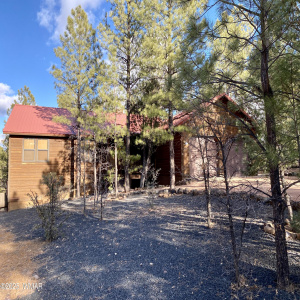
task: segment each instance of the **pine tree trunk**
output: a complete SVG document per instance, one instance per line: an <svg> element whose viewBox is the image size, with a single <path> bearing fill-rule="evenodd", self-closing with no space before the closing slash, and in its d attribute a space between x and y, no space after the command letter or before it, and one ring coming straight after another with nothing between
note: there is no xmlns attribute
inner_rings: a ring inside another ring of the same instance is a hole
<svg viewBox="0 0 300 300"><path fill-rule="evenodd" d="M235 234L233 218L232 211L232 206L230 192L228 178L226 162L226 158L224 148L224 146L220 145L221 150L222 154L222 167L224 175L224 179L226 192L226 201L227 213L229 222L229 226L231 239L232 248L234 261L235 276L237 285L240 286L240 279L239 260L239 256L237 248L236 239L236 234Z"/></svg>
<svg viewBox="0 0 300 300"><path fill-rule="evenodd" d="M125 170L125 192L129 192L130 188L130 176L129 172L130 160L130 115L128 112L127 119L127 132L125 140L126 153Z"/></svg>
<svg viewBox="0 0 300 300"><path fill-rule="evenodd" d="M147 153L146 149L146 145L144 145L143 150L143 163L141 176L140 183L140 188L144 188L145 185L146 173L147 172L146 168L147 162L146 164L147 159L146 157Z"/></svg>
<svg viewBox="0 0 300 300"><path fill-rule="evenodd" d="M172 106L170 103L169 108L169 129L172 136L170 141L169 142L169 150L170 156L169 154L170 164L170 189L174 189L175 187L175 161L174 142L174 134L173 115Z"/></svg>
<svg viewBox="0 0 300 300"><path fill-rule="evenodd" d="M80 125L78 125L77 134L77 198L80 198L81 194L81 134Z"/></svg>
<svg viewBox="0 0 300 300"><path fill-rule="evenodd" d="M125 192L129 192L130 188L130 176L129 172L130 164L130 138L131 134L130 129L131 102L131 70L132 66L131 57L132 56L131 51L131 41L128 41L127 45L125 46L126 48L126 106L127 116L126 123L127 131L125 141L125 150L126 154L125 163L125 173L124 184ZM127 29L126 29L129 39L132 28L131 7L131 1L127 1Z"/></svg>
<svg viewBox="0 0 300 300"><path fill-rule="evenodd" d="M283 198L285 202L288 212L289 218L292 222L293 219L293 213L290 201L290 196L288 195L286 189L283 193ZM284 179L284 175L282 170L280 170L280 177L282 189L285 189L286 187L285 181Z"/></svg>
<svg viewBox="0 0 300 300"><path fill-rule="evenodd" d="M93 166L94 184L94 210L96 206L96 201L98 200L98 196L97 181L97 144L94 135L94 141L93 158Z"/></svg>
<svg viewBox="0 0 300 300"><path fill-rule="evenodd" d="M118 161L117 159L118 155L117 144L115 141L114 161L115 173L115 195L117 198L118 194Z"/></svg>
<svg viewBox="0 0 300 300"><path fill-rule="evenodd" d="M205 147L203 152L205 153L205 159L203 156L203 166L204 164L203 170L203 174L205 182L205 190L207 205L207 217L208 227L211 228L212 228L212 224L211 207L211 199L210 180L210 159L208 156L208 142L209 141L205 140Z"/></svg>
<svg viewBox="0 0 300 300"><path fill-rule="evenodd" d="M100 195L100 219L102 222L103 218L103 189L102 191L103 181L102 183L103 178L102 174L103 170L103 149L100 149L99 154L99 159L98 182L99 189L98 190L98 195Z"/></svg>
<svg viewBox="0 0 300 300"><path fill-rule="evenodd" d="M261 81L263 96L265 111L267 136L268 152L268 161L271 186L273 209L273 214L275 230L276 256L277 264L276 262L277 272L277 284L279 288L284 288L288 286L289 282L289 269L286 239L284 224L284 217L285 205L282 196L280 185L279 168L279 164L277 156L276 125L274 110L275 99L270 85L269 78L269 39L267 35L267 17L264 9L262 6L261 23L261 38L262 42L261 61Z"/></svg>
<svg viewBox="0 0 300 300"><path fill-rule="evenodd" d="M146 183L151 161L151 157L153 148L152 142L147 140L147 145L144 146L143 151L143 169L141 177L140 186L142 188L144 188Z"/></svg>
<svg viewBox="0 0 300 300"><path fill-rule="evenodd" d="M83 200L84 204L83 211L84 215L86 212L86 157L85 150L86 152L85 145L86 147L85 143L85 139L84 138L83 145L83 168L84 166L83 173Z"/></svg>

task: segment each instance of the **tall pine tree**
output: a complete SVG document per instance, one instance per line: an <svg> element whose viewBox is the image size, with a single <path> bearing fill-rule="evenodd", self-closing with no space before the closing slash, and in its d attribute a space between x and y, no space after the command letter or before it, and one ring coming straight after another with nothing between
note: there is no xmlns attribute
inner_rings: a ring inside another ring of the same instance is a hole
<svg viewBox="0 0 300 300"><path fill-rule="evenodd" d="M61 61L61 67L53 66L52 74L56 80L55 84L58 94L58 103L59 107L68 109L75 120L76 126L77 154L76 152L77 172L77 197L80 197L81 175L81 150L82 128L86 114L86 108L87 102L97 95L98 77L99 72L102 61L101 60L102 54L96 40L96 33L89 22L86 12L79 6L72 10L67 22L67 27L64 35L60 37L61 45L54 50L56 55ZM60 120L66 123L67 120Z"/></svg>
<svg viewBox="0 0 300 300"><path fill-rule="evenodd" d="M279 87L271 74L276 74L281 61L285 61L292 51L295 60L299 51L299 40L296 33L299 22L299 15L296 8L297 3L293 0L279 1L261 0L257 1L249 0L240 1L230 0L220 0L221 19L217 23L214 28L208 29L195 19L190 28L190 36L194 39L193 50L190 56L188 68L184 73L191 87L190 91L195 95L195 91L202 95L206 95L206 101L214 96L211 92L211 85L220 89L225 88L229 89L233 96L237 95L250 102L249 108L261 108L265 114L261 118L264 122L259 129L263 135L262 140L257 136L252 136L259 146L267 162L270 180L275 228L276 255L277 267L277 282L279 287L286 287L289 282L289 270L284 223L284 213L286 205L283 200L279 174L280 168L280 148L278 136L278 118L282 99ZM210 45L214 45L211 55L203 55L203 46L208 38L210 38ZM281 82L286 82L287 76L281 76ZM205 28L207 35L202 35Z"/></svg>
<svg viewBox="0 0 300 300"><path fill-rule="evenodd" d="M153 62L153 73L160 86L159 94L161 107L165 109L167 113L169 141L170 173L170 187L172 190L175 186L175 163L174 140L175 128L174 130L173 116L175 111L182 109L183 102L182 96L176 88L176 81L178 77L178 63L183 55L181 45L184 37L184 33L189 20L196 11L202 10L203 2L193 1L185 2L174 0L158 0L152 2L152 28L151 33L153 54L152 58Z"/></svg>
<svg viewBox="0 0 300 300"><path fill-rule="evenodd" d="M99 24L100 39L107 50L110 61L117 66L118 79L118 83L121 88L119 97L123 96L127 115L126 122L126 126L127 130L125 140L126 157L125 162L125 191L129 191L130 187L130 146L131 142L130 121L131 117L138 99L139 90L138 87L143 75L141 65L145 59L142 48L145 31L145 26L148 13L147 6L145 5L146 1L136 0L117 0L112 2L113 8L109 20L105 20L105 24Z"/></svg>

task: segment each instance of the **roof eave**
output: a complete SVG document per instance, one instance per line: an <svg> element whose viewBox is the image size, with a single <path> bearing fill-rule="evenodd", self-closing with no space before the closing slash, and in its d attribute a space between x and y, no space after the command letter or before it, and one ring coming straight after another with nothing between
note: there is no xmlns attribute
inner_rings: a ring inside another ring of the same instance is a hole
<svg viewBox="0 0 300 300"><path fill-rule="evenodd" d="M72 135L73 134L56 134L42 133L38 133L22 132L15 132L3 131L3 134L5 134L17 136L40 136L47 137L45 136L54 137L68 137Z"/></svg>

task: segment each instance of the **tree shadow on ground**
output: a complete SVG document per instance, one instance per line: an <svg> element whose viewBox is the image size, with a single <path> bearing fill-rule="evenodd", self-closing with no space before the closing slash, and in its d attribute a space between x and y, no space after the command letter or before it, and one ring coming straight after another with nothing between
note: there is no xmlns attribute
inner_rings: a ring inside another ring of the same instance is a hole
<svg viewBox="0 0 300 300"><path fill-rule="evenodd" d="M228 231L224 229L227 223L226 216L217 215L215 219L217 225L212 229L207 229L204 199L179 196L166 199L156 199L152 209L146 199L141 196L123 201L112 201L107 204L104 221L98 220L94 214L84 217L81 213L73 211L64 228L64 236L46 246L43 254L34 258L42 264L37 272L44 287L25 299L164 299L231 299L230 285L234 277ZM276 296L275 283L276 273L268 259L266 264L260 263L264 254L267 258L269 253L263 250L274 251L273 239L268 238L258 229L259 225L252 224L251 230L245 233L246 250L241 266L251 276L257 287L252 290L253 295L267 299L294 299L294 295L281 292ZM14 216L3 219L20 240L31 237L21 233L28 230L35 222L32 210L10 212ZM71 202L71 207L81 209L75 203ZM237 227L241 225L237 219Z"/></svg>

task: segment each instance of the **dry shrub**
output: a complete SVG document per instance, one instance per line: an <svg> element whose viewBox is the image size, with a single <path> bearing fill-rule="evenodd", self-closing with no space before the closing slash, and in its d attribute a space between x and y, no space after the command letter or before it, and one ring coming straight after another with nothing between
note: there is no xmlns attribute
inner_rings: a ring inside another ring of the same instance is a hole
<svg viewBox="0 0 300 300"><path fill-rule="evenodd" d="M62 176L57 176L57 173L51 172L47 174L43 174L42 181L47 187L47 191L46 195L49 200L47 203L42 203L37 194L37 193L31 191L28 195L33 205L36 210L42 223L34 228L42 227L44 231L44 235L46 240L50 242L58 238L59 234L59 229L68 216L65 213L61 208L61 196L63 188L63 180Z"/></svg>

